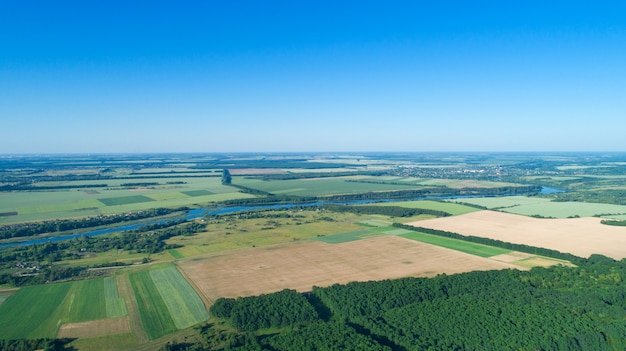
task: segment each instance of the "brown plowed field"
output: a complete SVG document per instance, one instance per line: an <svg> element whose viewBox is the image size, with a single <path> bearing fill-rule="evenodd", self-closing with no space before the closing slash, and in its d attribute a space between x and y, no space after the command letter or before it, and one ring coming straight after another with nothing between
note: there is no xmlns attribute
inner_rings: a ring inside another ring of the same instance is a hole
<svg viewBox="0 0 626 351"><path fill-rule="evenodd" d="M121 317L117 318L113 318L76 323L70 323L62 325L59 330L57 337L60 338L86 338L111 335L116 334L130 333L130 325L127 317Z"/></svg>
<svg viewBox="0 0 626 351"><path fill-rule="evenodd" d="M480 211L457 216L425 220L406 224L458 233L464 235L470 235L495 239L515 243L547 248L583 257L587 257L595 253L618 259L626 258L626 227L604 225L600 223L601 219L592 217L564 219L542 219L493 211Z"/></svg>
<svg viewBox="0 0 626 351"><path fill-rule="evenodd" d="M428 277L443 273L450 274L471 271L510 268L518 268L517 266L395 236L385 236L338 244L330 244L313 241L304 241L264 247L245 249L219 254L204 258L180 262L180 266L206 297L212 302L219 297L249 296L278 291L287 288L302 291L309 291L313 285L323 286L354 281L378 280L411 276Z"/></svg>

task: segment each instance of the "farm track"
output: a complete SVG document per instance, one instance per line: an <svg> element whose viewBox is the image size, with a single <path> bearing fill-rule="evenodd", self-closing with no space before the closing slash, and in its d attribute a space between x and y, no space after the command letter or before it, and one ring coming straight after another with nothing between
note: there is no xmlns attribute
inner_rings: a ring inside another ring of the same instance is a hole
<svg viewBox="0 0 626 351"><path fill-rule="evenodd" d="M118 292L120 297L124 298L126 305L130 327L136 337L138 342L142 344L148 342L149 340L148 336L144 329L142 324L138 306L128 275L118 275L117 278Z"/></svg>

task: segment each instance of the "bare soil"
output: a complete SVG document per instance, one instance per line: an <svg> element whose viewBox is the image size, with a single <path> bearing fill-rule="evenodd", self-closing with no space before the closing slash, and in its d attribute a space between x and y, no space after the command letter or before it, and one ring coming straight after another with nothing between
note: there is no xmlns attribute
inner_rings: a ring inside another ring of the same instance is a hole
<svg viewBox="0 0 626 351"><path fill-rule="evenodd" d="M464 235L470 235L495 239L515 243L547 248L584 257L588 257L593 254L601 254L618 260L626 257L626 227L604 225L600 223L601 219L593 217L560 219L544 219L491 211L480 211L456 216L426 220L406 224L458 233Z"/></svg>
<svg viewBox="0 0 626 351"><path fill-rule="evenodd" d="M98 320L76 323L70 323L62 325L59 330L57 337L60 338L87 338L128 333L131 331L128 317L120 317L118 318L113 318Z"/></svg>
<svg viewBox="0 0 626 351"><path fill-rule="evenodd" d="M305 241L255 248L243 249L179 262L181 267L210 302L220 297L250 296L278 291L286 288L301 291L309 291L314 286L327 286L337 283L343 284L353 281L368 281L411 276L420 277L430 277L442 273L451 274L471 271L510 268L520 268L514 265L468 254L395 236L385 236L338 244L330 244L313 241Z"/></svg>

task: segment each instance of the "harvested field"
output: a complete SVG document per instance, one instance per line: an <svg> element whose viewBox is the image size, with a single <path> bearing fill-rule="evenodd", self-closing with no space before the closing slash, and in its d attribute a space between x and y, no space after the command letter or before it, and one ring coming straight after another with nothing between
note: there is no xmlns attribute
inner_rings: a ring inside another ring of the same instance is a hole
<svg viewBox="0 0 626 351"><path fill-rule="evenodd" d="M321 286L358 281L378 280L411 276L430 277L442 273L450 274L478 270L513 268L517 266L423 243L395 236L384 236L339 244L329 244L313 241L305 241L257 248L243 249L226 253L216 254L206 258L181 261L180 265L187 275L210 301L223 297L249 296L278 291L286 288L307 291L314 285Z"/></svg>
<svg viewBox="0 0 626 351"><path fill-rule="evenodd" d="M87 338L128 333L131 331L129 321L127 317L120 317L118 318L113 318L98 320L76 323L69 323L61 326L58 333L57 338Z"/></svg>
<svg viewBox="0 0 626 351"><path fill-rule="evenodd" d="M457 216L425 220L406 224L458 233L464 235L470 235L495 239L513 243L547 248L584 257L588 257L593 254L600 254L617 259L626 258L626 227L608 226L600 223L601 219L592 217L563 219L541 219L505 213L490 211L480 211Z"/></svg>

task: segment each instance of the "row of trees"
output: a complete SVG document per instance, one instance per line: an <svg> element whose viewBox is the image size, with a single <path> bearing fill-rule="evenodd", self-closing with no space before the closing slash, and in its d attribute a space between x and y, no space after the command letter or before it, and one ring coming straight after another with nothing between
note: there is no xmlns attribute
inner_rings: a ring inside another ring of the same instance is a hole
<svg viewBox="0 0 626 351"><path fill-rule="evenodd" d="M31 222L1 226L0 229L0 239L5 239L19 237L27 237L47 233L52 233L72 230L89 228L120 223L161 216L177 212L186 211L190 209L186 207L180 207L175 209L163 208L157 208L122 214L103 215L94 217L89 217L78 219L56 220L52 220L37 222Z"/></svg>
<svg viewBox="0 0 626 351"><path fill-rule="evenodd" d="M456 233L440 230L422 227L417 227L394 222L393 226L399 228L415 231L427 234L435 235L472 242L517 251L555 258L569 261L575 264L582 264L586 262L586 259L569 253L563 253L556 250L522 244L516 244L495 239L473 236L466 236Z"/></svg>

